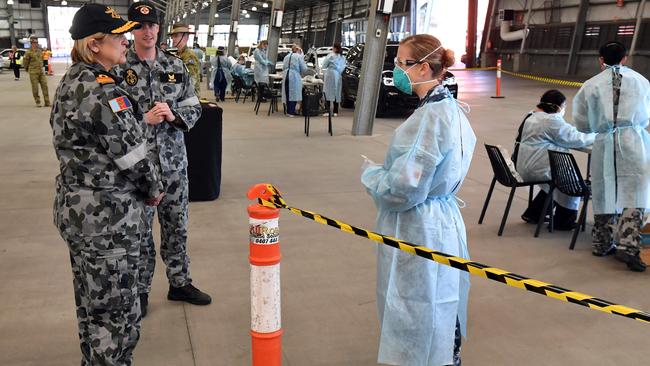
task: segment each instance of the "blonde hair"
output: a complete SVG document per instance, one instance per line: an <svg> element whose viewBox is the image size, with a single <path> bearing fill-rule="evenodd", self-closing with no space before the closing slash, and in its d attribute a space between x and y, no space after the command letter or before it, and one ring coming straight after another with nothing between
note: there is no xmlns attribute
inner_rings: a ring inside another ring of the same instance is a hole
<svg viewBox="0 0 650 366"><path fill-rule="evenodd" d="M441 78L450 66L451 67L455 62L454 53L452 50L441 47L441 43L436 37L426 34L421 34L408 37L400 42L400 45L405 45L409 47L411 51L411 55L414 60L420 60L428 64L433 73L433 78ZM438 48L438 50L432 53L431 52Z"/></svg>
<svg viewBox="0 0 650 366"><path fill-rule="evenodd" d="M102 41L108 34L99 32L79 40L75 40L71 54L72 62L74 63L83 62L89 64L95 63L96 59L95 53L90 49L89 45L91 40L95 40Z"/></svg>

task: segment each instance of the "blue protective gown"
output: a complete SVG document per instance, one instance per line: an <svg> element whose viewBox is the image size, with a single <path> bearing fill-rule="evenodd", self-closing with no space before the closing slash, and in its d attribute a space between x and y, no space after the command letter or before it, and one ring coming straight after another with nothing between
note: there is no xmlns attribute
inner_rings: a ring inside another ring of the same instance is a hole
<svg viewBox="0 0 650 366"><path fill-rule="evenodd" d="M303 55L291 52L283 59L283 73L282 96L282 102L287 103L286 87L284 83L289 82L288 90L289 89L288 101L295 102L302 101L302 75L307 71L307 67Z"/></svg>
<svg viewBox="0 0 650 366"><path fill-rule="evenodd" d="M211 57L210 62L212 67L211 76L209 80L209 84L211 88L214 88L214 79L216 75L218 65L220 63L226 79L227 86L227 90L229 90L232 79L231 71L232 63L230 59L226 55L217 56Z"/></svg>
<svg viewBox="0 0 650 366"><path fill-rule="evenodd" d="M330 53L323 62L322 67L324 71L324 92L325 100L330 101L341 102L342 78L342 74L346 65L345 59L342 55L334 53Z"/></svg>
<svg viewBox="0 0 650 366"><path fill-rule="evenodd" d="M269 60L267 54L267 50L256 48L253 53L255 61L254 70L254 78L255 82L260 83L269 83L269 74L268 67L275 64Z"/></svg>
<svg viewBox="0 0 650 366"><path fill-rule="evenodd" d="M251 86L254 80L254 74L253 70L250 69L245 67L246 66L241 64L237 63L232 67L232 74L240 77L243 81L246 86Z"/></svg>
<svg viewBox="0 0 650 366"><path fill-rule="evenodd" d="M650 113L650 84L647 79L638 73L626 67L620 67L622 77L618 114L618 128L614 131L613 113L612 70L608 68L585 82L575 97L573 104L573 118L577 128L583 132L594 132L598 134L593 145L591 171L594 214L609 214L620 213L623 208L650 208L650 136L646 130Z"/></svg>
<svg viewBox="0 0 650 366"><path fill-rule="evenodd" d="M432 93L445 96L442 100L425 104L417 109L394 133L383 165L371 165L362 172L361 181L377 206L376 232L391 236L453 255L469 259L464 222L455 196L468 171L476 141L475 136L469 122L447 89L438 85ZM381 329L378 362L394 365L411 366L436 366L452 364L456 321L460 321L462 334L465 334L469 279L468 273L415 256L384 245L379 245L377 263L377 307Z"/></svg>
<svg viewBox="0 0 650 366"><path fill-rule="evenodd" d="M571 148L578 148L593 145L595 134L585 134L580 132L573 126L566 122L560 114L556 113L549 114L541 111L533 112L524 124L517 161L517 171L525 181L551 180L551 176L548 150L567 152ZM570 209L577 210L580 203L580 197L571 197L554 190L554 200L564 207ZM543 185L542 189L548 193L549 189L548 185Z"/></svg>

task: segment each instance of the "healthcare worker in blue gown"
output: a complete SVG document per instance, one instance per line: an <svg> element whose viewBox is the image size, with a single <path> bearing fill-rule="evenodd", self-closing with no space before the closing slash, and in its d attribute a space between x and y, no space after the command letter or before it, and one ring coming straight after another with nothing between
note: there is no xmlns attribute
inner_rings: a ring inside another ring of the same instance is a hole
<svg viewBox="0 0 650 366"><path fill-rule="evenodd" d="M324 59L322 66L324 77L324 96L326 103L326 110L329 111L323 115L328 117L330 109L330 103L333 102L333 116L337 116L339 111L339 103L341 102L342 80L342 74L345 68L346 64L345 58L342 54L342 49L340 43L335 43L332 48L333 51Z"/></svg>
<svg viewBox="0 0 650 366"><path fill-rule="evenodd" d="M285 56L283 60L283 72L282 95L282 101L287 107L287 112L288 116L292 117L296 115L296 104L302 101L302 76L307 72L307 68L302 51L297 45L294 45L290 53Z"/></svg>
<svg viewBox="0 0 650 366"><path fill-rule="evenodd" d="M263 83L268 85L269 81L269 66L275 65L275 63L268 59L267 51L268 49L268 41L264 40L259 43L258 47L254 50L253 54L255 62L254 71L254 80L258 85Z"/></svg>
<svg viewBox="0 0 650 366"><path fill-rule="evenodd" d="M439 40L429 35L414 35L403 40L400 44L395 62L394 81L396 87L407 94L414 92L420 97L420 105L410 117L395 130L382 166L367 160L363 163L361 181L377 206L376 231L442 252L469 259L465 227L456 195L468 171L477 139L463 110L446 88L441 85L441 80L447 68L454 63L453 52L442 47ZM420 366L460 365L460 342L466 328L466 314L469 286L469 274L380 244L378 248L377 269L377 309L381 329L378 362L391 365Z"/></svg>
<svg viewBox="0 0 650 366"><path fill-rule="evenodd" d="M609 42L599 49L602 72L586 81L575 97L573 107L573 118L577 128L583 132L597 132L592 155L592 186L594 214L594 226L592 231L593 247L592 253L598 257L616 253L617 259L625 262L631 271L644 272L647 266L639 256L641 240L640 230L646 220L650 203L650 135L647 130L650 114L650 83L645 77L629 68L624 66L626 50L625 46L619 42ZM618 242L614 242L613 226L617 226Z"/></svg>
<svg viewBox="0 0 650 366"><path fill-rule="evenodd" d="M566 98L559 90L548 90L542 96L536 109L530 113L522 124L521 133L516 163L516 169L524 181L542 181L551 180L551 173L548 150L567 152L572 148L581 148L593 145L595 135L582 133L563 119L566 108ZM570 230L575 228L578 210L581 198L566 195L554 189L555 212L553 218L555 230ZM530 223L537 223L540 215L542 214L549 189L549 185L542 185L541 189L522 216L523 220Z"/></svg>

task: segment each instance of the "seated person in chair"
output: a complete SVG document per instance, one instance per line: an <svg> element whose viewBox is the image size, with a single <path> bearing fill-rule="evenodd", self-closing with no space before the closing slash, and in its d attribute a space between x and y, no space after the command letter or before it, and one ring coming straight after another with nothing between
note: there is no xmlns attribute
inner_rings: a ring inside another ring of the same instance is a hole
<svg viewBox="0 0 650 366"><path fill-rule="evenodd" d="M245 87L252 87L254 80L254 71L250 68L246 68L246 61L245 56L241 55L238 59L237 63L233 67L231 72L233 76L237 76L241 78L243 82Z"/></svg>
<svg viewBox="0 0 650 366"><path fill-rule="evenodd" d="M578 148L592 145L596 135L581 133L573 126L565 121L563 117L566 107L566 98L559 90L548 90L542 97L536 109L530 113L522 123L520 130L520 139L516 163L517 170L525 181L551 180L551 172L549 163L548 150L566 152L571 148ZM570 230L575 228L578 208L580 203L580 197L568 197L555 189L553 196L556 209L554 215L554 228L560 230ZM522 216L523 220L530 223L537 223L539 216L547 213L542 213L549 189L548 185L542 185L540 191Z"/></svg>

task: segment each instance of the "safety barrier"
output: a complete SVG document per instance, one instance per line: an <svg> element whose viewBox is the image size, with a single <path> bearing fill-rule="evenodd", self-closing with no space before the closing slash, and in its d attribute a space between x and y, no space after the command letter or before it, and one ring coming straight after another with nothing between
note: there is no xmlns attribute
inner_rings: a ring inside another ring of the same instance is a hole
<svg viewBox="0 0 650 366"><path fill-rule="evenodd" d="M248 206L250 242L249 247L251 301L251 321L252 359L254 366L281 366L281 341L282 331L281 326L280 267L279 216L279 209L256 204ZM251 197L249 192L249 200L256 197Z"/></svg>
<svg viewBox="0 0 650 366"><path fill-rule="evenodd" d="M259 205L273 209L286 209L294 214L338 229L342 231L372 240L429 260L461 270L477 276L502 283L506 285L563 301L583 306L595 310L629 318L646 323L650 323L650 313L577 292L490 266L451 255L364 229L310 211L288 206L276 188L270 184L257 184L248 191L248 199L257 199Z"/></svg>

